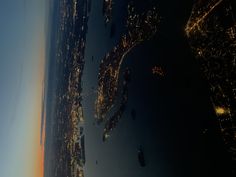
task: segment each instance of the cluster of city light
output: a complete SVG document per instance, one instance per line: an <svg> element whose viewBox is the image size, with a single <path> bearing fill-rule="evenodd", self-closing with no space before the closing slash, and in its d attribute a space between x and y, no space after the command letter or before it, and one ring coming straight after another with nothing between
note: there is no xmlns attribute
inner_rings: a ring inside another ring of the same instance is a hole
<svg viewBox="0 0 236 177"><path fill-rule="evenodd" d="M235 94L236 83L234 78L236 73L236 58L236 26L235 15L231 1L217 0L202 1L198 0L194 5L192 12L185 29L186 35L188 37L190 45L200 64L200 68L209 84L211 93L211 98L216 116L218 117L218 121L224 141L228 151L231 155L232 159L236 161L236 112L235 103L236 99Z"/></svg>
<svg viewBox="0 0 236 177"><path fill-rule="evenodd" d="M226 108L222 107L215 107L215 111L217 115L223 115L228 113L228 110Z"/></svg>
<svg viewBox="0 0 236 177"><path fill-rule="evenodd" d="M202 14L201 11L197 11L193 14L201 14L200 17L197 17L193 20L189 20L189 22L186 26L185 31L188 37L190 35L190 31L191 32L195 29L201 30L200 26L204 21L207 17L210 14L214 11L216 7L220 5L223 1L224 0L219 0L215 2L213 1L211 1L209 5L206 7L208 7L207 10L205 10ZM190 19L193 18L191 15Z"/></svg>
<svg viewBox="0 0 236 177"><path fill-rule="evenodd" d="M162 78L165 74L163 69L159 66L154 66L152 69L152 74L155 75L162 76Z"/></svg>
<svg viewBox="0 0 236 177"><path fill-rule="evenodd" d="M56 147L54 153L57 155L52 155L55 162L54 167L54 176L58 176L59 173L61 176L80 177L84 177L85 153L83 127L84 117L82 105L82 87L81 82L84 64L84 55L86 39L88 15L88 0L61 0L59 3L59 15L56 36L56 55L55 53L56 60L61 72L58 72L59 77L56 78L58 85L55 94L56 99L55 114L56 119L53 125L52 132L53 140L52 144Z"/></svg>
<svg viewBox="0 0 236 177"><path fill-rule="evenodd" d="M118 44L108 53L106 55L102 60L100 65L99 72L98 95L97 99L95 103L96 113L96 117L98 121L104 121L108 112L110 111L114 103L115 99L117 95L119 83L119 77L120 69L124 59L131 50L136 46L143 42L143 41L148 40L156 34L160 19L156 8L154 7L150 10L146 11L145 13L139 14L136 12L134 7L132 4L128 4L128 16L126 22L127 29L127 33L122 35L120 40Z"/></svg>

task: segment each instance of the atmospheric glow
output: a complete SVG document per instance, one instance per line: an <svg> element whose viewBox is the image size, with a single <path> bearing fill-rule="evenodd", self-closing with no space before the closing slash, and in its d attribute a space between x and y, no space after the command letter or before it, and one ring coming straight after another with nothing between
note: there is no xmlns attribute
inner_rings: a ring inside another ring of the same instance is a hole
<svg viewBox="0 0 236 177"><path fill-rule="evenodd" d="M1 40L0 45L1 54L0 67L0 79L1 87L0 94L1 98L0 107L1 116L0 133L0 177L44 177L44 149L45 131L41 131L41 118L46 116L43 112L45 87L45 69L46 59L45 55L46 47L47 26L46 21L48 17L46 13L49 1L41 0L29 1L31 0L20 0L18 1L10 0L0 4L0 22L4 24L0 31L0 36Z"/></svg>

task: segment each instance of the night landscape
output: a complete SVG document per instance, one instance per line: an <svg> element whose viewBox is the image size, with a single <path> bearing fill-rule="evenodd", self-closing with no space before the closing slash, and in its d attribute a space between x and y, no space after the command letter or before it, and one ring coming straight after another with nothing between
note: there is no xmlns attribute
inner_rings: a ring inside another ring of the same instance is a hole
<svg viewBox="0 0 236 177"><path fill-rule="evenodd" d="M236 2L232 0L199 0L170 2L162 0L41 0L11 0L7 2L2 2L0 20L4 24L0 34L2 56L0 60L1 101L0 154L0 177L198 177L236 177L236 6Z"/></svg>

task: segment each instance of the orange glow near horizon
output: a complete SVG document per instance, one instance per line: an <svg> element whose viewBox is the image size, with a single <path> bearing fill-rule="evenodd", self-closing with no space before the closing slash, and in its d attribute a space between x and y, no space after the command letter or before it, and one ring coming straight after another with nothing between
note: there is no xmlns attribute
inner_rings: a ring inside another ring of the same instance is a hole
<svg viewBox="0 0 236 177"><path fill-rule="evenodd" d="M42 136L41 133L41 125L42 117L45 119L46 115L45 110L42 116L42 114L42 110L44 105L42 103L45 92L44 90L45 68L45 54L44 43L41 39L39 44L40 50L37 66L36 76L35 83L35 89L36 87L35 94L36 92L35 99L35 110L33 110L33 115L35 115L37 119L34 124L35 128L34 133L35 131L34 138L33 143L34 143L32 151L32 156L33 168L31 172L33 176L34 177L43 177L44 175L44 150L45 134L45 130L46 122L45 120L43 125ZM41 140L42 137L42 142Z"/></svg>

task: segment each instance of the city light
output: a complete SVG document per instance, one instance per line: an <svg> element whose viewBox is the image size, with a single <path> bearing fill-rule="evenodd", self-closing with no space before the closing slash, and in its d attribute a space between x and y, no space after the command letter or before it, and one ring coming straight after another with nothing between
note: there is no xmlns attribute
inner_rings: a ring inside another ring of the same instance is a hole
<svg viewBox="0 0 236 177"><path fill-rule="evenodd" d="M226 109L222 107L217 107L216 106L215 111L217 115L222 115L227 113Z"/></svg>

